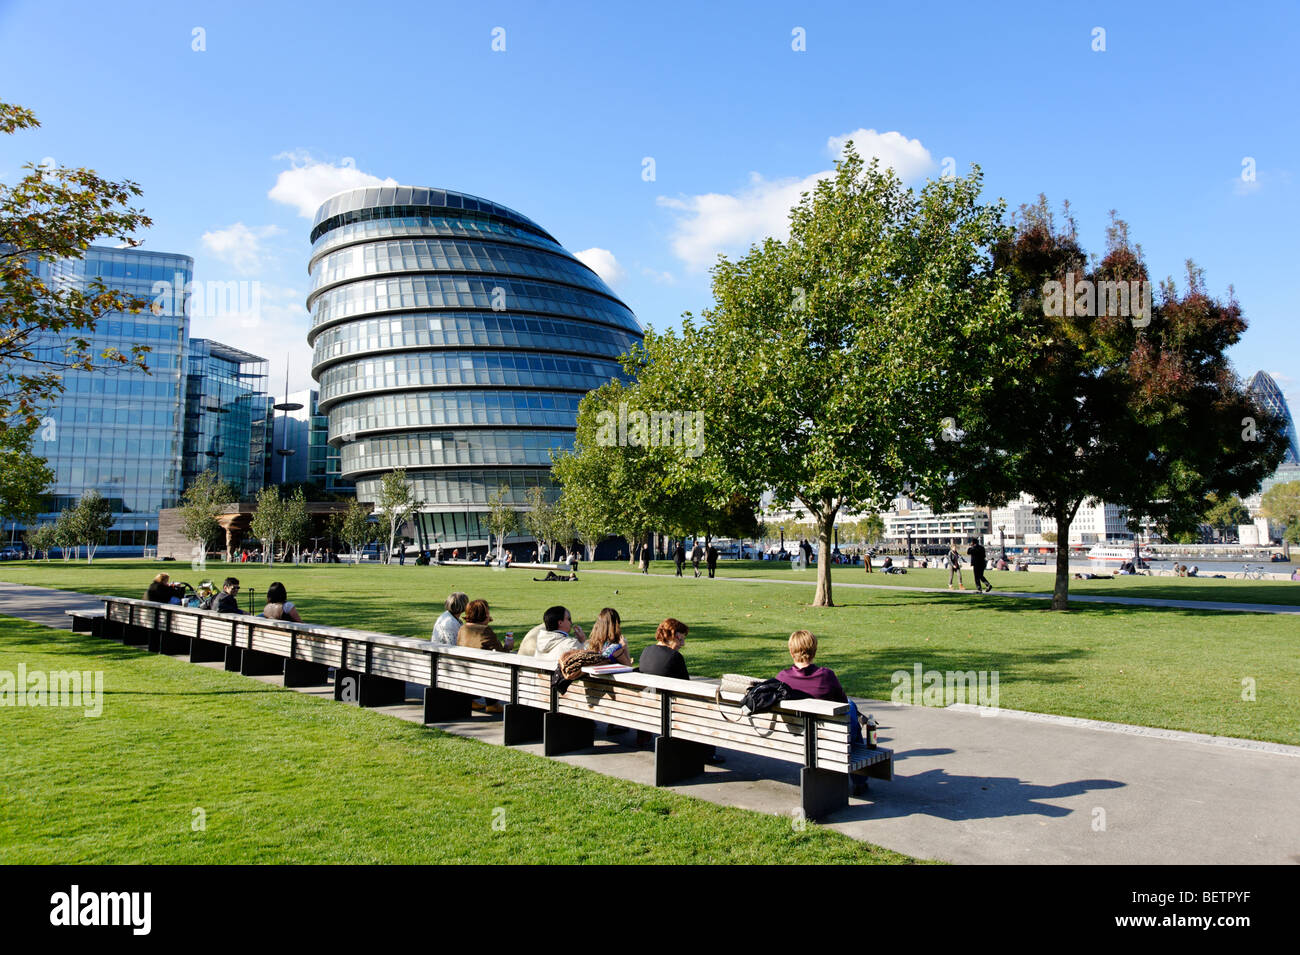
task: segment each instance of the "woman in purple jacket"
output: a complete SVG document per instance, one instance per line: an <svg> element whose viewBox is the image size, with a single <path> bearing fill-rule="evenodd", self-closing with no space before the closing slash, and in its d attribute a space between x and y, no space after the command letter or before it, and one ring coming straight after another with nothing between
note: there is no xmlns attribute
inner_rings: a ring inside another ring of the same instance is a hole
<svg viewBox="0 0 1300 955"><path fill-rule="evenodd" d="M850 708L849 717L851 740L854 744L862 743L862 732L859 714L855 703L848 698L834 672L828 668L818 666L813 663L817 650L817 638L808 630L798 630L791 634L787 645L794 665L778 673L776 678L790 687L802 691L809 698L848 703Z"/></svg>

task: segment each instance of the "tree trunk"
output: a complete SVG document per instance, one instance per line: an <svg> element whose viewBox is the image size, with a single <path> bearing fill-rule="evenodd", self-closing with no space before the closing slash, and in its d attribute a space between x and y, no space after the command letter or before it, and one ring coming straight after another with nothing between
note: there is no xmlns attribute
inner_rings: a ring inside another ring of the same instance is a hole
<svg viewBox="0 0 1300 955"><path fill-rule="evenodd" d="M813 605L829 607L834 606L832 595L831 562L829 558L831 550L831 542L837 509L828 500L823 502L823 508L814 514L818 530L818 538L820 544L817 565L817 587Z"/></svg>
<svg viewBox="0 0 1300 955"><path fill-rule="evenodd" d="M1057 548L1055 578L1052 602L1052 611L1067 611L1070 574L1069 567L1069 534L1074 508L1067 510L1061 509L1055 514L1057 525Z"/></svg>

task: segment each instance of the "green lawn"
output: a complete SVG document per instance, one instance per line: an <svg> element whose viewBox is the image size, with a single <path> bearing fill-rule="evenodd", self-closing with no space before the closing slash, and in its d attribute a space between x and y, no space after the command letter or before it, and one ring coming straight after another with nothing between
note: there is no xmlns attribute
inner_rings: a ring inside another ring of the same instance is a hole
<svg viewBox="0 0 1300 955"><path fill-rule="evenodd" d="M387 715L281 689L240 676L0 616L0 671L102 670L105 691L102 715L88 718L82 708L0 708L4 744L0 751L0 863L757 863L901 863L915 861L814 825L796 827L791 819L736 810L411 724Z"/></svg>
<svg viewBox="0 0 1300 955"><path fill-rule="evenodd" d="M998 671L1001 707L1296 744L1300 742L1300 622L1293 616L1082 603L1065 615L1051 613L1041 600L967 594L839 588L836 608L810 608L811 587L737 580L682 579L660 574L648 576L583 573L577 583L533 583L530 570L317 565L266 567L212 564L203 575L184 564L137 561L0 565L0 578L74 590L142 596L147 582L160 567L192 582L233 571L248 589L263 592L271 580L282 579L307 620L426 637L448 591L458 589L491 602L495 628L523 634L551 603L564 603L586 627L604 605L619 609L635 655L650 641L657 622L671 614L692 627L685 652L694 675L716 675L730 671L766 676L789 664L784 642L794 628L811 628L822 643L817 661L835 669L850 694L888 700L895 670ZM1261 583L1216 581L1233 600ZM836 575L864 579L861 569L842 568ZM1252 681L1255 699L1243 700L1243 681ZM1164 587L1193 582L1156 578ZM1016 574L1017 586L1039 574ZM745 569L723 564L728 574ZM1132 579L1113 582L1131 589Z"/></svg>

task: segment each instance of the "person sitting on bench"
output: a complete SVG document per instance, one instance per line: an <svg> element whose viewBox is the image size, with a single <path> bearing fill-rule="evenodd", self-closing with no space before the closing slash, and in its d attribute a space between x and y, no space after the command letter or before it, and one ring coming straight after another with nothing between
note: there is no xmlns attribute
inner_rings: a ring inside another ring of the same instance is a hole
<svg viewBox="0 0 1300 955"><path fill-rule="evenodd" d="M788 649L794 665L777 674L776 679L792 688L803 692L809 698L848 703L850 709L849 714L850 738L853 744L859 744L863 742L861 720L855 703L849 699L832 670L814 664L818 644L815 635L806 630L797 630L788 638Z"/></svg>
<svg viewBox="0 0 1300 955"><path fill-rule="evenodd" d="M213 609L220 613L244 614L244 610L239 609L237 596L240 586L239 579L232 577L228 577L223 581L222 589L213 602Z"/></svg>
<svg viewBox="0 0 1300 955"><path fill-rule="evenodd" d="M160 603L180 604L184 589L170 584L170 576L166 573L159 573L153 579L146 592L144 599L148 601Z"/></svg>
<svg viewBox="0 0 1300 955"><path fill-rule="evenodd" d="M621 664L629 667L633 665L633 661L629 654L626 639L621 630L621 619L617 611L612 608L603 608L597 618L586 644L586 650L602 654L609 662Z"/></svg>

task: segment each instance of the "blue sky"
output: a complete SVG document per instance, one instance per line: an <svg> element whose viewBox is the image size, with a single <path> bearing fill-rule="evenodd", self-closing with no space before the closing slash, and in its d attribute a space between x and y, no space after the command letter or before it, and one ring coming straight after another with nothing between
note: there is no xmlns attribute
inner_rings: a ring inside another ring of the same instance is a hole
<svg viewBox="0 0 1300 955"><path fill-rule="evenodd" d="M727 3L252 4L53 3L0 0L0 99L33 108L44 126L0 141L0 180L14 181L23 162L49 159L140 182L153 223L145 248L192 254L198 280L260 282L258 314L195 317L193 330L267 356L279 382L287 358L294 387L308 383L305 298L310 215L315 203L336 190L379 180L453 188L505 203L537 221L604 275L645 323L663 328L709 305L708 264L784 227L786 211L802 189L832 167L836 139L851 135L917 185L953 166L981 165L988 197L1015 207L1045 192L1054 205L1069 199L1089 250L1102 250L1109 210L1117 209L1144 250L1153 278L1181 277L1193 257L1217 295L1233 285L1251 326L1232 356L1241 375L1268 369L1300 410L1295 281L1300 214L1299 4L1019 4Z"/></svg>

